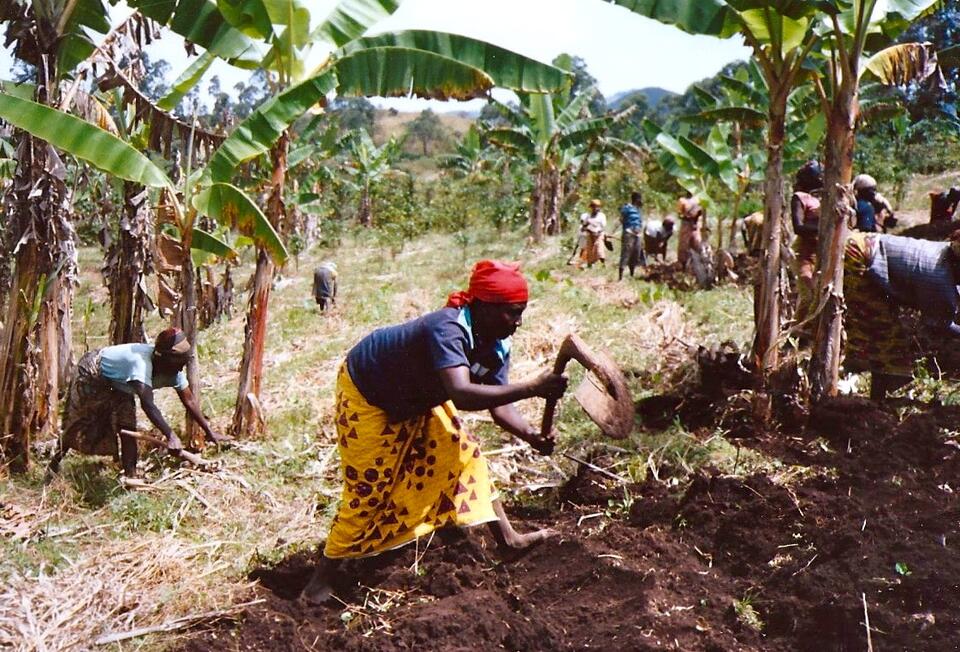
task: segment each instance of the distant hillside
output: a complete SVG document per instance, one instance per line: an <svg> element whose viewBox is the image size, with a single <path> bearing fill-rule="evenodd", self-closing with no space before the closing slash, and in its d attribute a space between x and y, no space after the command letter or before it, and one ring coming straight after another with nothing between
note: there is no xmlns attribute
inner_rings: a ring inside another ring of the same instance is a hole
<svg viewBox="0 0 960 652"><path fill-rule="evenodd" d="M650 108L655 108L662 98L669 96L674 96L677 94L662 88L656 87L646 87L646 88L630 90L621 92L614 95L607 100L609 106L615 108L619 108L620 103L627 98L639 94L644 95Z"/></svg>
<svg viewBox="0 0 960 652"><path fill-rule="evenodd" d="M379 143L386 141L390 136L402 137L406 130L406 125L418 116L420 112L402 112L390 109L377 109L375 113L375 128L374 138ZM444 128L455 141L459 140L475 120L469 112L436 112Z"/></svg>

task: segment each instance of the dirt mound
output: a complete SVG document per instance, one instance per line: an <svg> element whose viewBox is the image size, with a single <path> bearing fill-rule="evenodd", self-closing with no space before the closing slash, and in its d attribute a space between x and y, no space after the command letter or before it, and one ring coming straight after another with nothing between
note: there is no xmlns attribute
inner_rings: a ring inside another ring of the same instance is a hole
<svg viewBox="0 0 960 652"><path fill-rule="evenodd" d="M960 540L960 448L955 430L960 408L935 406L924 408L881 409L865 400L841 399L820 406L797 437L763 433L749 444L806 466L806 472L737 478L704 471L680 486L650 482L625 486L583 468L559 493L559 501L546 509L514 511L518 529L553 526L560 534L523 555L501 556L483 528L440 532L431 540L380 557L348 563L336 593L345 603L323 608L304 608L294 599L307 580L311 564L304 553L252 573L264 602L248 608L240 622L197 633L182 650L342 650L455 649L563 650L599 647L630 650L865 650L864 599L867 605L873 643L879 649L955 650L960 644L960 557L954 549Z"/></svg>

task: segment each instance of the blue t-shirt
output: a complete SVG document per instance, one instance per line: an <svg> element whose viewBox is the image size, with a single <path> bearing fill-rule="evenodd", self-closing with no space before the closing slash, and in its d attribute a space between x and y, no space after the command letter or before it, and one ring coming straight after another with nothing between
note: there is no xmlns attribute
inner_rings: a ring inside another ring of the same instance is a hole
<svg viewBox="0 0 960 652"><path fill-rule="evenodd" d="M642 215L639 209L631 203L623 206L620 211L623 229L639 231L642 226Z"/></svg>
<svg viewBox="0 0 960 652"><path fill-rule="evenodd" d="M443 308L403 324L377 329L363 339L348 352L346 362L351 378L368 402L384 410L392 422L405 420L421 414L449 399L437 370L465 365L470 369L471 382L492 385L507 385L510 339L484 343L475 341L469 307L461 308Z"/></svg>
<svg viewBox="0 0 960 652"><path fill-rule="evenodd" d="M155 347L151 344L133 343L106 347L100 351L100 376L109 381L115 389L133 395L133 389L128 383L132 381L138 381L149 387L155 388L172 387L181 390L188 388L188 381L182 369L174 375L155 373L153 367L153 356Z"/></svg>
<svg viewBox="0 0 960 652"><path fill-rule="evenodd" d="M870 201L863 199L858 199L856 203L857 225L857 230L865 232L877 232L876 215L875 208Z"/></svg>

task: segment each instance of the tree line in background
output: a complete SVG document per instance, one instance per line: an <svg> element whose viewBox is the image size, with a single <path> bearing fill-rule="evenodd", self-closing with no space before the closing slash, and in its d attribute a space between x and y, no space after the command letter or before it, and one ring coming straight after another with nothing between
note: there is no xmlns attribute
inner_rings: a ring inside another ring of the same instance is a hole
<svg viewBox="0 0 960 652"><path fill-rule="evenodd" d="M731 229L717 228L717 246L732 245L736 218L763 206L765 217L763 272L758 284L754 353L760 398L776 366L785 326L781 277L785 187L790 174L811 156L826 160L828 188L820 241L822 315L813 364L815 397L835 392L842 296L837 250L844 233L837 188L849 183L853 164L903 193L910 175L956 168L960 123L955 112L959 2L890 1L881 15L872 1L696 0L655 3L616 2L627 9L695 33L744 37L755 54L678 94L629 93L607 104L581 58L561 54L550 67L471 39L417 30L367 37L366 30L398 7L394 0L343 0L310 32L309 8L297 1L250 3L256 10L230 12L229 4L201 3L207 22L193 20L190 2L130 3L138 12L120 26L110 26L100 0L80 0L55 11L42 2L7 2L2 17L18 61L16 85L5 81L0 98L0 170L5 176L0 281L0 454L14 470L26 467L30 441L55 429L57 400L71 371L70 327L78 240L98 241L104 249L104 278L110 293L112 343L144 340L143 317L156 308L192 336L230 308L235 263L247 248L256 261L246 319L247 334L232 430L237 436L258 434L265 420L258 402L271 282L288 257L316 244L334 246L351 227L371 228L385 249L397 253L409 239L430 231L453 231L465 247L474 226L527 230L534 242L563 230L585 194L617 203L641 187L652 210L666 213L683 191L699 197ZM514 102L490 101L473 124L456 134L430 109L387 134L369 97L413 92L422 97L486 97L493 86L515 90ZM172 82L169 63L147 59L142 48L167 29L203 49ZM229 92L213 76L202 99L197 83L217 58L256 72ZM326 44L334 53L319 71L303 70L304 52ZM88 40L85 29L107 35L98 47ZM158 292L145 291L155 276Z"/></svg>

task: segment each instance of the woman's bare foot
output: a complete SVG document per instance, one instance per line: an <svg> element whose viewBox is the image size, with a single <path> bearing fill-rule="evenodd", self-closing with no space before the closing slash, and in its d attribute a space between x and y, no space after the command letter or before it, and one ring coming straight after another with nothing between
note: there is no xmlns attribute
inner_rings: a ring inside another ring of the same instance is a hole
<svg viewBox="0 0 960 652"><path fill-rule="evenodd" d="M504 532L503 545L508 548L514 550L523 550L540 543L559 534L556 530L550 528L546 528L523 534L520 534L510 528L510 533Z"/></svg>
<svg viewBox="0 0 960 652"><path fill-rule="evenodd" d="M546 528L523 534L516 532L509 521L499 500L495 500L492 506L499 520L489 524L491 531L500 547L505 550L522 551L542 542L558 534L554 529Z"/></svg>
<svg viewBox="0 0 960 652"><path fill-rule="evenodd" d="M303 603L310 606L315 606L322 605L330 601L333 596L332 582L337 564L332 560L325 558L321 558L318 562L308 583L303 589L299 599Z"/></svg>

